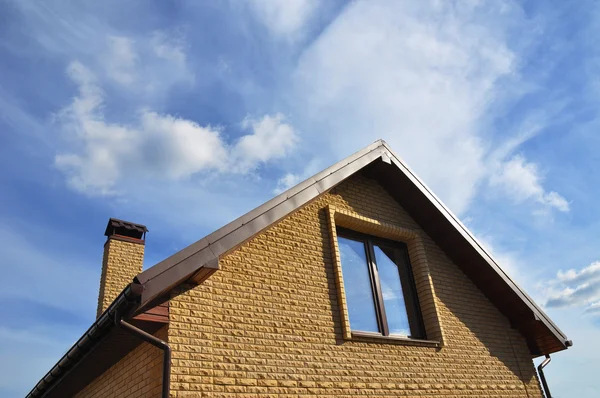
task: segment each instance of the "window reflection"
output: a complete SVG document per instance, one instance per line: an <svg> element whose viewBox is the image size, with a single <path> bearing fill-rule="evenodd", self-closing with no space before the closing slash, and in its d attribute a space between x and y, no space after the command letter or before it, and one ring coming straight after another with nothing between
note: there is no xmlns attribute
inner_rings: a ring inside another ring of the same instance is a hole
<svg viewBox="0 0 600 398"><path fill-rule="evenodd" d="M367 260L364 243L339 236L338 241L342 267L342 271L348 308L350 325L352 330L372 332L379 332L374 300L371 285Z"/></svg>
<svg viewBox="0 0 600 398"><path fill-rule="evenodd" d="M373 247L380 280L381 289L389 331L391 335L411 336L410 326L402 287L398 267L392 259L394 256L394 250L374 244Z"/></svg>

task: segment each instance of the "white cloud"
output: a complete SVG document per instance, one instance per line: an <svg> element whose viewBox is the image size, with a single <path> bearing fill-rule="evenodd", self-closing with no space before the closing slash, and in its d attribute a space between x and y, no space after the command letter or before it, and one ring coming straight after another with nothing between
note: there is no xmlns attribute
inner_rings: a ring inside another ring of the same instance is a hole
<svg viewBox="0 0 600 398"><path fill-rule="evenodd" d="M600 262L595 262L579 271L574 269L570 269L565 272L559 271L557 274L557 279L563 283L574 284L580 283L592 278L600 278Z"/></svg>
<svg viewBox="0 0 600 398"><path fill-rule="evenodd" d="M229 146L222 136L220 129L209 126L202 126L193 121L142 109L134 122L128 125L108 122L103 112L105 96L92 72L78 61L69 66L68 74L79 87L79 93L70 104L59 113L57 120L63 129L69 133L74 143L74 150L55 156L56 166L66 174L70 186L82 192L103 195L115 193L115 188L121 180L136 178L183 179L204 171L250 173L260 165L285 156L296 143L297 137L292 126L284 122L284 115L278 114L273 116L267 115L258 120L246 119L242 125L251 132L241 137L234 146Z"/></svg>
<svg viewBox="0 0 600 398"><path fill-rule="evenodd" d="M134 42L131 38L116 36L112 36L108 38L108 43L109 51L106 57L106 67L108 76L123 85L131 85L137 80L136 65L138 61L138 55L134 48Z"/></svg>
<svg viewBox="0 0 600 398"><path fill-rule="evenodd" d="M247 118L242 122L242 127L246 129L250 129L253 133L240 138L233 149L233 156L236 167L245 170L251 169L255 167L260 163L264 163L271 159L279 159L286 155L294 146L297 142L298 138L292 126L284 122L285 118L282 114L278 113L273 116L267 115L258 120Z"/></svg>
<svg viewBox="0 0 600 398"><path fill-rule="evenodd" d="M250 6L262 23L273 33L280 36L291 38L300 33L303 29L320 4L320 0L287 0L283 1L263 0L249 0Z"/></svg>
<svg viewBox="0 0 600 398"><path fill-rule="evenodd" d="M303 170L299 173L286 173L283 177L279 178L273 191L274 194L277 195L296 185L306 179L319 172L323 167L320 162L317 158L312 158L309 162L303 161Z"/></svg>
<svg viewBox="0 0 600 398"><path fill-rule="evenodd" d="M164 59L181 68L185 67L187 61L187 57L183 47L183 42L181 39L177 39L170 37L163 32L154 32L151 42L153 51L157 56Z"/></svg>
<svg viewBox="0 0 600 398"><path fill-rule="evenodd" d="M546 304L549 307L568 307L573 306L586 307L585 312L594 314L600 312L600 262L596 261L585 267L579 270L570 269L565 272L559 271L555 279L546 282L544 287L548 298Z"/></svg>
<svg viewBox="0 0 600 398"><path fill-rule="evenodd" d="M199 171L209 169L222 170L227 163L228 154L221 136L219 129L201 126L193 121L148 111L142 111L138 135L138 144L132 149L139 153L137 161L141 165L145 165L151 168L152 174L157 173L171 179L178 179L185 178Z"/></svg>
<svg viewBox="0 0 600 398"><path fill-rule="evenodd" d="M74 137L76 141L80 146L81 154L69 153L57 155L55 161L57 167L69 175L69 182L71 186L79 190L103 194L111 193L112 184L120 175L119 165L116 160L122 156L126 156L132 152L134 134L125 127L106 123L102 111L104 103L104 93L97 84L96 78L91 71L79 62L72 62L68 69L68 75L79 86L79 94L73 100L71 104L60 112L57 119Z"/></svg>
<svg viewBox="0 0 600 398"><path fill-rule="evenodd" d="M598 302L591 303L586 309L585 312L589 314L600 314L600 301L596 301Z"/></svg>
<svg viewBox="0 0 600 398"><path fill-rule="evenodd" d="M146 82L147 87L152 90L158 90L165 87L179 83L184 83L191 84L195 83L195 75L194 70L198 68L198 64L192 68L189 64L188 56L185 50L187 45L183 37L166 33L162 31L155 31L149 43L150 49L149 54L155 55L157 61L148 75ZM163 81L155 81L154 76L160 76Z"/></svg>
<svg viewBox="0 0 600 398"><path fill-rule="evenodd" d="M348 5L301 56L295 75L297 106L305 111L310 124L302 130L314 132L314 139L322 142L325 136L338 158L383 137L455 213L464 213L478 189L501 163L490 155L496 147L515 137L503 133L499 139L491 133L492 120L491 105L504 101L504 93L519 83L519 53L508 45L508 37L515 33L511 29L525 18L519 6L512 2L429 2L357 1ZM540 200L546 205L563 210L569 206L559 194L543 193Z"/></svg>
<svg viewBox="0 0 600 398"><path fill-rule="evenodd" d="M194 74L189 67L183 38L171 35L161 31L156 31L147 37L140 37L136 38L114 35L108 36L105 44L103 53L97 57L98 69L103 71L108 79L130 90L145 92L145 94L162 94L164 90L177 83L193 83L195 78Z"/></svg>
<svg viewBox="0 0 600 398"><path fill-rule="evenodd" d="M522 202L526 200L533 200L543 205L551 207L563 212L569 211L569 204L564 197L554 191L546 192L542 185L542 178L536 164L529 162L521 155L515 155L510 159L500 164L489 180L491 186L500 188L511 198L516 202Z"/></svg>
<svg viewBox="0 0 600 398"><path fill-rule="evenodd" d="M287 190L296 185L302 181L302 176L298 174L291 173L287 173L277 181L276 188L272 192L277 195Z"/></svg>

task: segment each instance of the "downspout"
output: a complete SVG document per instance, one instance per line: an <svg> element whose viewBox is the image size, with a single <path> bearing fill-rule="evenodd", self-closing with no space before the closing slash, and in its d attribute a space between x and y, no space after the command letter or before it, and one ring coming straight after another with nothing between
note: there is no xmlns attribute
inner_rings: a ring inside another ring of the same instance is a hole
<svg viewBox="0 0 600 398"><path fill-rule="evenodd" d="M551 361L550 355L546 354L546 358L537 368L542 384L546 398L552 398L549 390L543 370L545 366L549 364Z"/></svg>
<svg viewBox="0 0 600 398"><path fill-rule="evenodd" d="M163 360L162 383L162 391L161 398L169 398L170 390L171 355L171 349L168 343L130 324L123 320L121 315L115 313L115 324L131 334L136 336L162 350L163 350Z"/></svg>

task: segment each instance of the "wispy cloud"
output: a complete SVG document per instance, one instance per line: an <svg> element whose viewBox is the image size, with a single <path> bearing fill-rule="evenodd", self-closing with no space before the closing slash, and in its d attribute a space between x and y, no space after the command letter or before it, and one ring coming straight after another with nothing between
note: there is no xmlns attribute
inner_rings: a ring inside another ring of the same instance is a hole
<svg viewBox="0 0 600 398"><path fill-rule="evenodd" d="M540 174L538 167L535 163L529 162L521 155L516 155L508 160L500 164L490 177L489 182L492 187L499 188L510 198L518 203L528 200L532 200L544 206L551 207L563 212L569 211L569 204L565 198L556 192L552 191L548 192L542 187L543 180Z"/></svg>
<svg viewBox="0 0 600 398"><path fill-rule="evenodd" d="M298 107L305 111L311 121L309 130L328 138L312 137L317 141L326 141L337 154L347 154L356 149L358 143L364 145L383 137L456 213L464 213L480 187L491 177L497 175L512 178L518 165L526 175L513 177L519 181L533 176L536 166L523 157L498 159L491 156L495 148L514 138L510 133L493 131L493 105L503 102L521 80L519 69L519 51L509 40L520 28L527 26L525 17L518 4L508 1L498 4L487 3L359 1L349 4L337 18L302 55L296 73ZM539 178L532 182L534 189L542 189L536 202L564 211L569 205L557 192L545 192ZM515 192L503 189L503 193L510 196ZM515 150L514 146L504 155L508 156Z"/></svg>
<svg viewBox="0 0 600 398"><path fill-rule="evenodd" d="M182 37L162 31L154 31L149 37L139 38L134 38L126 36L112 35L108 37L104 46L104 53L98 56L96 68L99 72L104 73L108 79L122 86L126 89L147 95L163 95L165 90L176 84L182 83L193 84L195 80L195 75L189 67L185 48L186 42Z"/></svg>
<svg viewBox="0 0 600 398"><path fill-rule="evenodd" d="M296 185L302 181L308 178L317 173L325 167L322 165L322 161L317 158L312 158L309 162L303 161L303 168L299 172L295 173L287 173L278 179L276 183L276 187L273 189L273 193L277 195L286 190Z"/></svg>
<svg viewBox="0 0 600 398"><path fill-rule="evenodd" d="M600 314L600 301L599 301L591 303L586 309L585 312L589 314Z"/></svg>
<svg viewBox="0 0 600 398"><path fill-rule="evenodd" d="M108 37L108 53L105 60L106 71L109 77L121 84L129 86L135 82L138 77L136 69L136 65L139 59L134 47L134 42L131 38L115 36Z"/></svg>
<svg viewBox="0 0 600 398"><path fill-rule="evenodd" d="M285 156L294 147L298 140L298 136L293 127L289 124L285 122L285 116L280 113L273 115L266 115L259 119L255 119L247 117L242 123L242 128L252 131L252 134L243 136L239 139L232 150L232 159L235 169L245 172L254 169L258 164L265 163L273 159L279 159Z"/></svg>
<svg viewBox="0 0 600 398"><path fill-rule="evenodd" d="M585 312L591 314L597 314L600 310L600 262L596 261L586 267L579 269L570 269L565 272L561 271L558 272L555 279L548 281L543 286L547 292L548 299L545 304L549 307L585 307Z"/></svg>
<svg viewBox="0 0 600 398"><path fill-rule="evenodd" d="M319 6L322 0L293 0L281 1L259 0L249 0L249 5L259 19L274 35L288 39L294 39L303 33L304 28Z"/></svg>

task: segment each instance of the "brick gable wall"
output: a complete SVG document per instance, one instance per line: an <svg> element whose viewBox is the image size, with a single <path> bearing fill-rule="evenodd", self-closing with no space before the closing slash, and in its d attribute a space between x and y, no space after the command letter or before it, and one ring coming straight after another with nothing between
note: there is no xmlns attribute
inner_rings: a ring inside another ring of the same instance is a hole
<svg viewBox="0 0 600 398"><path fill-rule="evenodd" d="M377 183L361 176L355 176L247 242L221 260L221 269L198 287L181 286L172 296L170 311L169 340L173 350L171 382L173 397L266 397L345 396L366 395L374 397L411 396L480 397L542 397L530 354L524 339L461 271ZM343 340L326 210L328 205L390 224L417 231L421 234L435 292L435 303L444 333L444 347L440 349L387 343Z"/></svg>

